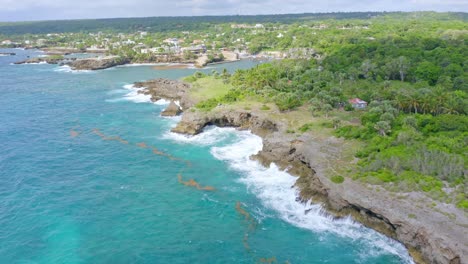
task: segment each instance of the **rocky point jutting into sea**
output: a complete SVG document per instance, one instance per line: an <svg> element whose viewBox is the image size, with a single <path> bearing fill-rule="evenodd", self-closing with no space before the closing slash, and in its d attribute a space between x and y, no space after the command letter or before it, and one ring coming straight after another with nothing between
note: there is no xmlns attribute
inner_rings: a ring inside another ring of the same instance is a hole
<svg viewBox="0 0 468 264"><path fill-rule="evenodd" d="M298 136L287 133L287 124L279 118L280 112L275 111L275 117L270 113L253 108L249 110L241 109L228 105L221 105L208 112L196 110L192 107L198 102L189 96L190 83L162 79L135 83L136 88L145 88L139 92L151 96L153 101L164 99L171 100L171 105L164 115L177 115L184 109L182 119L172 131L178 133L192 135L202 133L204 128L209 125L224 127L235 127L249 131L263 138L263 149L257 154L251 157L267 167L274 163L282 169L298 177L294 187L299 190L297 199L303 202L311 201L323 204L326 212L338 218L349 215L359 222L401 242L406 246L417 263L468 263L468 236L466 226L468 219L465 213L450 205L430 210L423 206L415 205L430 202L422 193L392 193L379 187L348 179L340 184L333 183L327 175L331 163L338 162L339 158L346 147L346 141L337 137L318 138L311 134L305 134ZM448 212L453 216L449 217L442 212Z"/></svg>

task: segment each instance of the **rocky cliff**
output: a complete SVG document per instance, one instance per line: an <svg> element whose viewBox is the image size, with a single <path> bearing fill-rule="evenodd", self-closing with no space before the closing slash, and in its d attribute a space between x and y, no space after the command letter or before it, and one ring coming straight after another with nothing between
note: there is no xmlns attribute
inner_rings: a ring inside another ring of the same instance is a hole
<svg viewBox="0 0 468 264"><path fill-rule="evenodd" d="M145 88L139 91L139 93L150 95L153 102L157 101L161 99L165 99L173 101L178 101L180 106L182 110L188 109L194 105L194 101L187 95L191 85L187 83L179 81L160 78L156 79L142 82L138 82L134 83L134 88Z"/></svg>
<svg viewBox="0 0 468 264"><path fill-rule="evenodd" d="M451 205L438 203L435 206L433 200L418 192L408 193L398 193L390 192L380 187L349 179L339 184L334 183L329 179L331 164L338 163L347 143L343 140L330 136L325 138L317 137L312 132L299 135L287 133L288 125L280 119L271 118L270 114L264 111L244 110L222 104L209 112L195 110L185 111L180 122L172 131L178 133L194 135L202 132L204 127L212 125L250 130L255 134L263 138L263 149L251 158L255 159L265 166L274 163L298 178L295 185L298 189L298 200L305 202L311 200L318 203L322 203L329 213L337 217L351 215L358 221L401 242L406 246L417 263L432 263L449 264L468 263L468 219L467 214ZM184 102L184 111L193 106L193 102L188 98L190 85L177 81L158 79L146 82L136 83L136 87L148 87L143 92L151 95L156 100L162 98Z"/></svg>
<svg viewBox="0 0 468 264"><path fill-rule="evenodd" d="M66 63L74 70L97 70L109 68L120 65L123 65L130 62L128 60L117 56L109 56L107 57L90 58L82 59L78 59L73 61L69 63Z"/></svg>
<svg viewBox="0 0 468 264"><path fill-rule="evenodd" d="M210 112L185 112L180 122L172 131L178 133L194 135L202 132L203 128L208 125L231 126L249 130L263 138L263 149L256 155L252 157L268 167L271 162L276 164L298 178L296 185L299 191L299 199L305 202L311 200L322 203L329 212L337 217L351 214L356 220L371 228L375 229L405 244L417 263L439 263L447 264L468 263L468 238L467 227L468 219L465 213L449 205L441 205L441 209L426 207L424 203L431 201L422 194L418 193L391 193L382 188L355 181L348 179L340 184L333 183L326 174L330 163L337 162L345 142L341 139L331 137L319 140L308 134L297 136L286 133L286 126L280 122L274 122L269 119L268 115L251 111L237 110L222 106ZM449 218L445 212L450 212Z"/></svg>

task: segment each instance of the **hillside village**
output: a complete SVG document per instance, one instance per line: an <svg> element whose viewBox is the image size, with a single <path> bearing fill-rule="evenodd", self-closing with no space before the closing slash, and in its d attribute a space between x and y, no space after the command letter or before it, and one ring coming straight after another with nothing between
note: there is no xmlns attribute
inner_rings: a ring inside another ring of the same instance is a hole
<svg viewBox="0 0 468 264"><path fill-rule="evenodd" d="M235 23L212 25L209 31L194 31L154 32L138 30L132 33L125 33L107 32L55 33L15 36L1 38L0 47L27 48L25 49L37 48L42 49L50 55L64 55L83 52L120 56L127 58L136 63L165 62L193 62L197 67L202 67L209 63L214 63L224 61L234 61L247 57L256 57L272 59L292 58L299 59L321 58L316 48L321 46L311 42L310 36L319 43L321 32L340 30L365 31L369 29L369 24L362 24L338 23L334 22L333 25L322 23L313 23L301 25L259 24L239 24Z"/></svg>

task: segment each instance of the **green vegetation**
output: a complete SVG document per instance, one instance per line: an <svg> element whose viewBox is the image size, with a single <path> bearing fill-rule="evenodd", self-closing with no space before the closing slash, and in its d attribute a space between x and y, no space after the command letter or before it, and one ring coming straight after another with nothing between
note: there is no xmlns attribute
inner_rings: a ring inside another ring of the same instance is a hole
<svg viewBox="0 0 468 264"><path fill-rule="evenodd" d="M337 136L361 141L363 146L355 155L360 159L356 169L349 170L348 177L381 185L399 192L421 191L436 199L455 204L461 208L467 208L468 200L467 192L468 136L468 49L465 43L468 37L466 22L435 19L431 17L416 19L404 17L400 20L390 17L372 21L371 29L367 31L350 29L346 31L334 30L322 35L320 47L325 56L315 59L287 59L259 65L252 69L236 71L229 79L234 88L231 96L239 96L228 100L219 97L215 103L227 103L249 98L265 103L273 103L284 112L306 107L310 110L310 121L288 131L305 133L318 127L313 117L322 117L323 126L333 128ZM347 101L352 98L359 98L369 103L365 109L356 109ZM339 182L341 178L335 176L331 180ZM365 22L356 20L353 25ZM295 34L302 32L299 27Z"/></svg>
<svg viewBox="0 0 468 264"><path fill-rule="evenodd" d="M204 74L200 72L196 72L194 75L184 78L184 80L192 83L192 88L190 91L191 97L197 101L196 108L204 111L208 111L212 109L221 104L227 104L243 100L244 98L242 95L240 90L235 88L229 83L225 82L224 77L227 73L220 74L214 71L210 76Z"/></svg>
<svg viewBox="0 0 468 264"><path fill-rule="evenodd" d="M337 184L343 183L345 179L344 178L343 176L336 175L331 177L331 181Z"/></svg>
<svg viewBox="0 0 468 264"><path fill-rule="evenodd" d="M327 133L359 142L362 146L354 155L360 159L357 164L347 163L348 170L336 172L342 176L381 185L395 191L421 191L436 199L455 204L461 208L468 208L467 181L468 145L468 46L467 13L414 12L410 13L354 13L210 17L113 19L53 22L0 23L0 38L39 47L71 47L81 49L91 47L106 48L108 53L135 62L158 61L173 61L175 55L192 61L202 53L212 62L223 60L221 49L244 53L270 55L285 59L259 65L251 69L235 71L231 76L226 70L208 75L198 72L184 79L193 84L192 94L197 102L196 109L209 111L221 104L241 104L249 101L248 107L266 111L276 106L270 116L289 122L288 133L314 133L315 137ZM349 101L357 97L369 103L357 109ZM178 50L179 44L192 49Z"/></svg>
<svg viewBox="0 0 468 264"><path fill-rule="evenodd" d="M183 31L188 30L208 30L213 24L234 23L276 23L287 24L305 20L309 20L316 21L328 19L353 19L360 18L365 19L374 16L382 14L378 12L356 12L352 13L331 13L268 15L246 16L204 16L182 17L160 17L126 18L96 19L78 20L64 20L59 23L56 21L22 22L0 23L0 34L9 35L32 34L41 34L67 32L73 32L77 33L82 32L115 31L122 32L132 32L136 30L149 30L152 32ZM453 14L453 16L466 16L461 12L460 14Z"/></svg>
<svg viewBox="0 0 468 264"><path fill-rule="evenodd" d="M268 106L264 104L263 104L261 108L259 109L265 111L267 111L272 109Z"/></svg>

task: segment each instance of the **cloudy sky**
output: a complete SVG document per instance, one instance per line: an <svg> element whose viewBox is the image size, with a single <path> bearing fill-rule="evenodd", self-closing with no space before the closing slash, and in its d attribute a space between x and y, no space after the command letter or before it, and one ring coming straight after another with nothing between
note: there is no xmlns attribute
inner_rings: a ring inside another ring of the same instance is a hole
<svg viewBox="0 0 468 264"><path fill-rule="evenodd" d="M0 21L45 20L58 19L128 17L163 16L223 15L242 15L265 14L294 13L321 12L354 11L418 11L422 10L445 11L457 11L468 12L468 0L172 0L48 0L0 0Z"/></svg>

